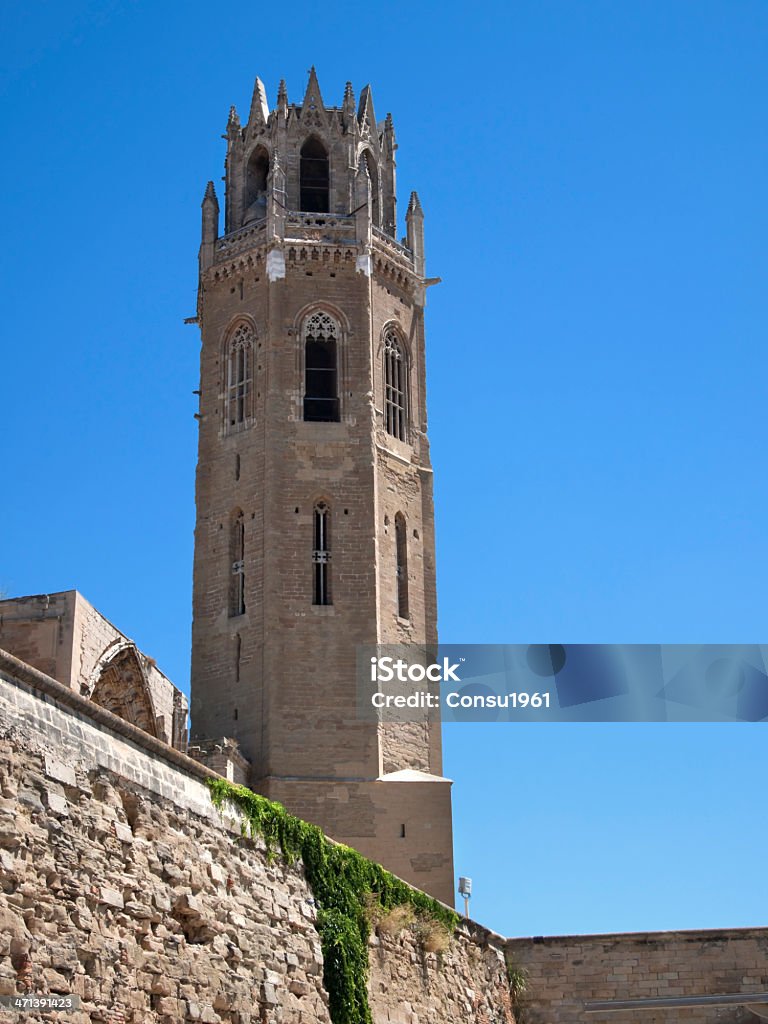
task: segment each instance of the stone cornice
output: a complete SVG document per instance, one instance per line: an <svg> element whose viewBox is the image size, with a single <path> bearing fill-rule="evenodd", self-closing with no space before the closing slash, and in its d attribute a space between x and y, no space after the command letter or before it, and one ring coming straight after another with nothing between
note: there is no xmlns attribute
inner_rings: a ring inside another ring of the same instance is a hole
<svg viewBox="0 0 768 1024"><path fill-rule="evenodd" d="M214 264L201 273L201 281L210 283L259 269L269 251L277 249L285 253L287 265L296 262L351 263L366 251L366 246L348 235L352 218L331 217L323 218L327 223L314 223L305 215L286 215L286 234L284 238L267 238L266 221L256 222L220 238L216 243ZM401 288L410 289L424 284L416 273L408 249L378 230L373 236L370 248L374 273Z"/></svg>

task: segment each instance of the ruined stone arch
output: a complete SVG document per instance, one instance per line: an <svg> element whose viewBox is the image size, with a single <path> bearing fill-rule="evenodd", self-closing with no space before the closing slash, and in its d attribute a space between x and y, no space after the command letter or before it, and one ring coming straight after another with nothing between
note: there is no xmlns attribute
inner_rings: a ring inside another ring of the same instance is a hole
<svg viewBox="0 0 768 1024"><path fill-rule="evenodd" d="M131 641L125 641L109 647L100 657L85 689L85 696L129 723L158 738L157 720L145 669L137 648Z"/></svg>

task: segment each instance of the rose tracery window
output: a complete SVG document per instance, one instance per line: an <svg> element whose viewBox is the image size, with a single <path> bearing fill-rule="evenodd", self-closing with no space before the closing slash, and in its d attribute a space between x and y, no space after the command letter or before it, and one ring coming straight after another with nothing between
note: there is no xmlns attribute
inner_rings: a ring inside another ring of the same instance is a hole
<svg viewBox="0 0 768 1024"><path fill-rule="evenodd" d="M388 331L385 337L384 350L384 384L385 430L391 435L402 441L407 441L407 362L403 347L395 331Z"/></svg>
<svg viewBox="0 0 768 1024"><path fill-rule="evenodd" d="M338 323L328 314L322 311L317 311L305 318L302 330L305 358L304 421L339 422L338 373L337 369L339 332Z"/></svg>
<svg viewBox="0 0 768 1024"><path fill-rule="evenodd" d="M240 324L229 341L227 353L226 422L228 430L234 431L245 428L253 418L253 382L254 332L247 324Z"/></svg>

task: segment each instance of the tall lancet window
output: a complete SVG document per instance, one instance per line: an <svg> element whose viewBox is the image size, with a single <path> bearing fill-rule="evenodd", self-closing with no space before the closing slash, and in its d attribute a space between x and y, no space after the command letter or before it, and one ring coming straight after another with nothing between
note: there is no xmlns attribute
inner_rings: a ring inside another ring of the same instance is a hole
<svg viewBox="0 0 768 1024"><path fill-rule="evenodd" d="M338 374L337 367L339 328L335 320L325 312L317 311L306 318L303 325L302 333L305 355L305 377L304 420L332 422L339 421Z"/></svg>
<svg viewBox="0 0 768 1024"><path fill-rule="evenodd" d="M406 522L402 513L397 513L395 520L396 561L397 597L398 616L405 619L409 619L408 584L407 543Z"/></svg>
<svg viewBox="0 0 768 1024"><path fill-rule="evenodd" d="M330 574L330 561L331 557L330 536L330 510L324 502L318 502L315 506L313 512L313 543L312 558L313 580L313 605L331 605Z"/></svg>
<svg viewBox="0 0 768 1024"><path fill-rule="evenodd" d="M253 385L254 333L247 324L240 324L230 339L227 351L226 423L228 431L235 431L245 428L253 418Z"/></svg>
<svg viewBox="0 0 768 1024"><path fill-rule="evenodd" d="M244 570L245 552L245 528L243 512L238 509L233 516L231 526L231 571L230 594L230 616L237 616L245 613L245 574Z"/></svg>
<svg viewBox="0 0 768 1024"><path fill-rule="evenodd" d="M327 151L321 141L315 137L309 137L300 150L300 207L303 212L329 213L329 163Z"/></svg>
<svg viewBox="0 0 768 1024"><path fill-rule="evenodd" d="M401 343L395 331L388 331L385 337L384 352L385 428L388 433L402 441L407 441L407 360Z"/></svg>

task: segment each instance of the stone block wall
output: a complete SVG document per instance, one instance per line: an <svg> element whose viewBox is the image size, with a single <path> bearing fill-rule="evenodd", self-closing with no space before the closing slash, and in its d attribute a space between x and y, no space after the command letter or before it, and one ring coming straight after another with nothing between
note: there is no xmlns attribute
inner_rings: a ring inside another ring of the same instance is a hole
<svg viewBox="0 0 768 1024"><path fill-rule="evenodd" d="M505 945L512 964L525 970L527 982L525 1024L574 1024L588 1020L610 1024L676 1024L681 1021L696 1024L757 1024L758 1018L747 1008L750 994L768 993L768 929L727 929L714 931L684 931L509 939ZM675 999L735 995L744 995L744 1005L714 1004L698 1006L585 1012L585 1003L614 1001Z"/></svg>

